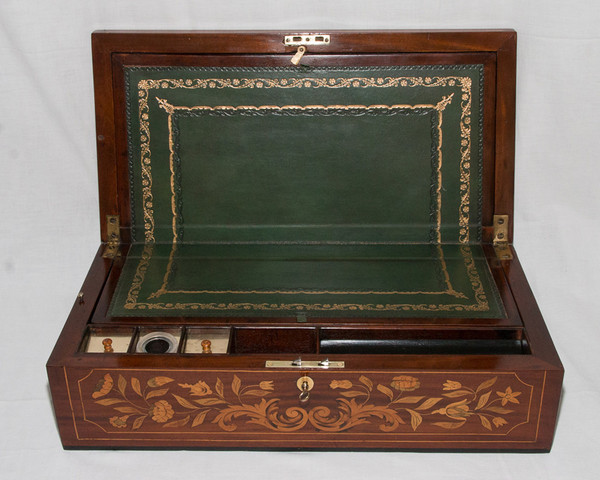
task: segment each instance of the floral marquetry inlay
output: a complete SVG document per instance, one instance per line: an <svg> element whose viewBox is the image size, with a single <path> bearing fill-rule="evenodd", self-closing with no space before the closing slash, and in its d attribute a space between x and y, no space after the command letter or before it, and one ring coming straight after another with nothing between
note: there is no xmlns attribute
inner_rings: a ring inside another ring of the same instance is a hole
<svg viewBox="0 0 600 480"><path fill-rule="evenodd" d="M493 376L474 375L432 382L429 376L404 375L388 376L384 382L365 375L341 375L337 377L315 377L315 386L308 404L300 404L294 383L287 376L285 382L268 378L257 381L245 382L236 374L208 375L186 373L186 382L167 376L153 376L146 379L114 373L99 375L86 395L81 383L93 381L93 373L79 381L85 420L94 423L106 432L163 432L167 430L197 432L269 431L283 433L302 431L394 433L449 433L456 430L467 433L489 433L505 435L518 426L528 422L533 388L514 375L504 374Z"/></svg>

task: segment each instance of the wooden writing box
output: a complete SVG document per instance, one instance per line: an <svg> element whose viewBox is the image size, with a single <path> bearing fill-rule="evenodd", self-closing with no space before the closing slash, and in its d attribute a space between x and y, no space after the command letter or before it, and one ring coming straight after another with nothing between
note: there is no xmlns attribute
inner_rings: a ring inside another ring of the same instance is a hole
<svg viewBox="0 0 600 480"><path fill-rule="evenodd" d="M47 366L60 433L64 447L398 449L549 451L551 446L564 371L512 246L516 35L513 31L450 32L209 33L99 32L93 35L102 244Z"/></svg>

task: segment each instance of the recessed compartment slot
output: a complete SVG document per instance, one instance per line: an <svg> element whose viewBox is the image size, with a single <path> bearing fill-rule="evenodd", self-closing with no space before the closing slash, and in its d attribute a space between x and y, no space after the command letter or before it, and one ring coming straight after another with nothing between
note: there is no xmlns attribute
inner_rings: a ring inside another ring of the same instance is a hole
<svg viewBox="0 0 600 480"><path fill-rule="evenodd" d="M233 336L233 344L231 349L231 353L317 353L317 336L315 328L235 328Z"/></svg>
<svg viewBox="0 0 600 480"><path fill-rule="evenodd" d="M134 353L149 354L166 354L177 353L179 348L182 332L182 328L149 328L145 327L140 329L138 337L135 343Z"/></svg>
<svg viewBox="0 0 600 480"><path fill-rule="evenodd" d="M321 354L422 354L477 355L530 354L530 349L520 330L411 330L372 330L350 329L326 329L321 330L319 346Z"/></svg>
<svg viewBox="0 0 600 480"><path fill-rule="evenodd" d="M183 353L204 354L223 354L228 352L231 330L230 328L197 328L191 327L186 329L186 335L185 344L182 350Z"/></svg>
<svg viewBox="0 0 600 480"><path fill-rule="evenodd" d="M96 327L89 328L82 342L79 350L86 353L126 353L128 349L135 332L135 328L125 327Z"/></svg>

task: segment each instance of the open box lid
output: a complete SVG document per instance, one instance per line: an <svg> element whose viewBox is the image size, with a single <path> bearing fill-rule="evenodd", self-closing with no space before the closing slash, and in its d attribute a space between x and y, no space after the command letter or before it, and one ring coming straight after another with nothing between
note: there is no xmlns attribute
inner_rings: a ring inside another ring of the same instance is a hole
<svg viewBox="0 0 600 480"><path fill-rule="evenodd" d="M496 317L505 315L480 245L493 241L493 215L505 215L503 241L511 239L514 140L515 32L331 32L327 34L288 36L284 33L155 33L144 35L94 33L94 38L102 240L110 242L117 222L119 241L132 244L113 300L113 314L201 315L215 312L276 314L309 311L323 313L358 311L362 315L469 315ZM297 67L289 60L307 48Z"/></svg>

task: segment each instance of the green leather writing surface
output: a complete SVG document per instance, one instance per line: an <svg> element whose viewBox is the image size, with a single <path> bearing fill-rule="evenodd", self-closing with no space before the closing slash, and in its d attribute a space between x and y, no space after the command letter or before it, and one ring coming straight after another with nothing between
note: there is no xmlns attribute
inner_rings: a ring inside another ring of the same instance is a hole
<svg viewBox="0 0 600 480"><path fill-rule="evenodd" d="M331 244L309 245L238 244L234 245L149 244L132 246L111 308L114 315L188 316L209 315L280 315L287 316L304 313L314 316L346 316L357 314L364 316L465 316L486 318L503 316L503 310L481 247L452 245L347 245Z"/></svg>
<svg viewBox="0 0 600 480"><path fill-rule="evenodd" d="M330 68L216 68L126 67L131 206L133 242L110 307L110 315L191 316L255 315L374 316L442 316L501 317L505 313L481 248L482 102L483 69L480 65L438 66Z"/></svg>

